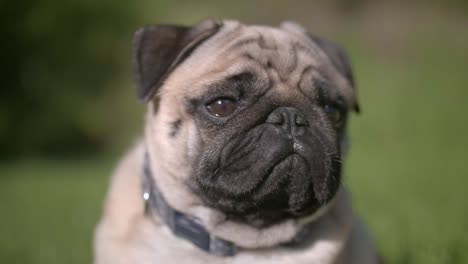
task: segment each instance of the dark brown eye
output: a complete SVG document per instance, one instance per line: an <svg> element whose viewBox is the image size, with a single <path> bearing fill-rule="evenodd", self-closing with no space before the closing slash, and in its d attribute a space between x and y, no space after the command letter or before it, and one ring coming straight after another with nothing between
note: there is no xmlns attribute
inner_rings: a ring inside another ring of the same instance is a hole
<svg viewBox="0 0 468 264"><path fill-rule="evenodd" d="M219 98L211 102L206 105L206 108L211 115L218 117L225 117L230 115L236 110L237 106L237 101L232 99L226 98Z"/></svg>
<svg viewBox="0 0 468 264"><path fill-rule="evenodd" d="M325 105L324 107L324 111L328 116L330 119L334 124L340 124L343 118L343 113L339 108L332 105Z"/></svg>

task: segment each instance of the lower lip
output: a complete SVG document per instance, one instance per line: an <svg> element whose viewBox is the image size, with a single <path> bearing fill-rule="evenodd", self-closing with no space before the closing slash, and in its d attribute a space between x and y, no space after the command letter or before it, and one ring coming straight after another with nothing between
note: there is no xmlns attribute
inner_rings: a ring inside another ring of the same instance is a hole
<svg viewBox="0 0 468 264"><path fill-rule="evenodd" d="M274 165L273 170L280 165L286 163L286 162L290 162L293 160L291 159L297 158L303 160L303 159L300 155L295 152L292 153L288 155L283 159L279 162Z"/></svg>

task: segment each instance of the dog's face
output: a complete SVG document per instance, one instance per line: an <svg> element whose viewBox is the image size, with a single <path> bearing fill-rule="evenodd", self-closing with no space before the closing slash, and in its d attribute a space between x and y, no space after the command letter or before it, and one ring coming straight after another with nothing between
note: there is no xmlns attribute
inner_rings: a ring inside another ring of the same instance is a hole
<svg viewBox="0 0 468 264"><path fill-rule="evenodd" d="M267 225L288 217L295 217L312 213L334 196L340 184L342 148L348 109L357 109L350 68L342 50L330 43L307 33L297 24L287 23L278 28L259 26L247 26L233 21L223 22L205 21L193 27L159 26L148 27L136 33L134 47L134 73L140 99L149 103L146 134L147 147L155 149L160 169L168 171L168 177L180 177L207 205L222 211L231 217L257 225Z"/></svg>

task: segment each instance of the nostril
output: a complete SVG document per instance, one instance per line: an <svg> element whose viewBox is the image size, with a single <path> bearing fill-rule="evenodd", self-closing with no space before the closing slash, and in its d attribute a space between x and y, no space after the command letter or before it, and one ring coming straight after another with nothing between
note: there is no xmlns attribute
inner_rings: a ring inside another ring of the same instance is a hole
<svg viewBox="0 0 468 264"><path fill-rule="evenodd" d="M268 123L280 125L284 122L283 116L282 114L272 113L267 118L266 123Z"/></svg>
<svg viewBox="0 0 468 264"><path fill-rule="evenodd" d="M299 126L307 126L308 124L308 123L306 119L302 114L298 113L295 116L295 124Z"/></svg>
<svg viewBox="0 0 468 264"><path fill-rule="evenodd" d="M295 133L302 129L303 126L308 126L308 122L304 114L295 108L291 107L280 107L271 112L267 118L265 122L279 126L285 131L289 133Z"/></svg>

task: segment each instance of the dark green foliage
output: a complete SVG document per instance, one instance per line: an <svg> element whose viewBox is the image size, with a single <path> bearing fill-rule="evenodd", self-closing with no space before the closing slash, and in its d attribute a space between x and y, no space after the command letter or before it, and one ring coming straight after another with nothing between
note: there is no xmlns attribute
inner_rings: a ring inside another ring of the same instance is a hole
<svg viewBox="0 0 468 264"><path fill-rule="evenodd" d="M48 154L86 153L99 151L109 143L105 140L113 121L106 118L109 112L101 109L100 104L109 105L120 87L129 84L127 88L130 92L129 77L129 54L132 32L145 21L145 17L141 15L143 7L126 1L40 0L23 0L21 1L2 1L0 5L0 30L2 38L0 45L2 57L0 87L0 157L25 155ZM152 14L154 22L160 10L156 8ZM160 1L153 2L151 6L157 6ZM133 98L128 98L127 103L131 103Z"/></svg>

